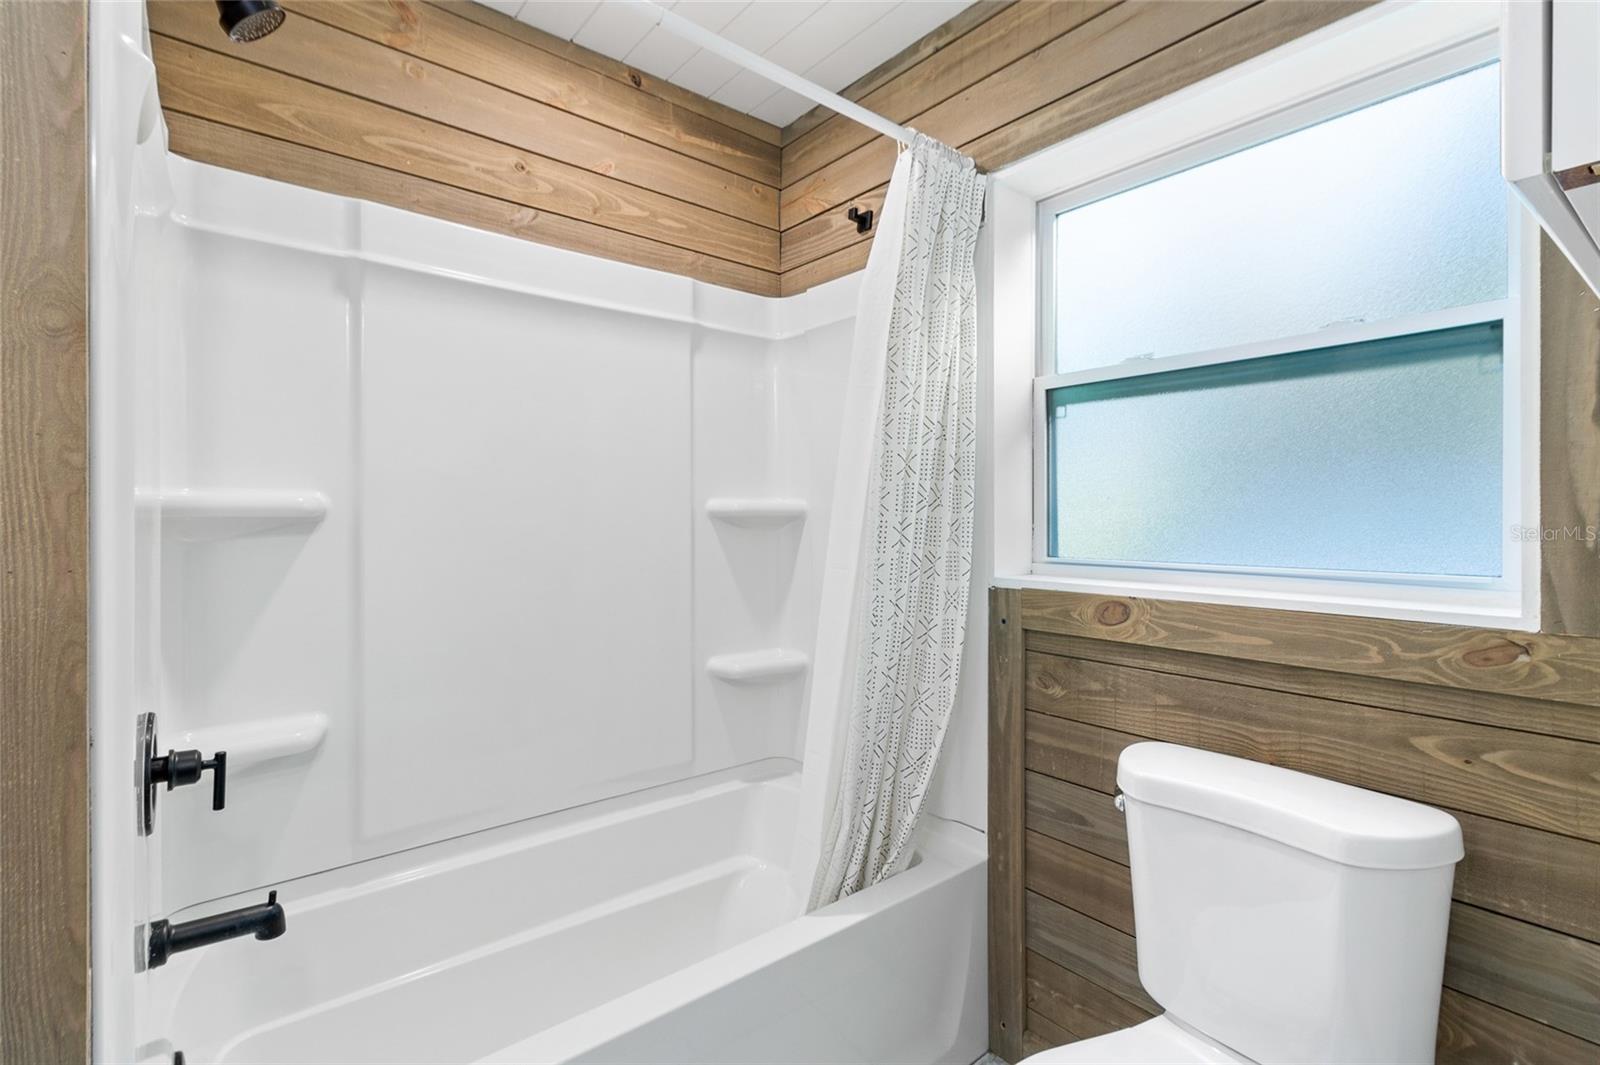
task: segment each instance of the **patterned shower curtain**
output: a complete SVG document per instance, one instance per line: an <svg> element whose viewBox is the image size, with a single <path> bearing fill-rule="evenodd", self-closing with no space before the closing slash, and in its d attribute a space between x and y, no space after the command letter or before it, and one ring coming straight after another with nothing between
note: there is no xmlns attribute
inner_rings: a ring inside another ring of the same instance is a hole
<svg viewBox="0 0 1600 1065"><path fill-rule="evenodd" d="M929 788L956 694L971 575L975 490L976 390L976 286L974 262L985 184L971 159L920 133L898 160L864 279L857 335L882 336L884 311L888 316L883 362L881 394L868 474L859 574L852 607L850 676L837 789L826 818L808 910L828 903L897 874L911 855L911 839ZM893 291L886 301L872 295Z"/></svg>

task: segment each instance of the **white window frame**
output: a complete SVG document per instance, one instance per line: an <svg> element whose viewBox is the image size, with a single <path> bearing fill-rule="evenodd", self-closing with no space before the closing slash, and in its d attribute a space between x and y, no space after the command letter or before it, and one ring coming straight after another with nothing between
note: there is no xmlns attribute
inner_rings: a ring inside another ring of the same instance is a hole
<svg viewBox="0 0 1600 1065"><path fill-rule="evenodd" d="M1054 371L1053 266L1054 218L1062 212L1497 60L1500 38L1481 7L1389 3L1239 68L1076 139L1107 146L1112 166L1073 165L1070 156L1058 155L1082 179L1035 200L1036 331L1031 399L1032 494L1031 559L1027 573L997 577L996 584L1229 603L1524 629L1538 628L1538 536L1516 539L1514 529L1538 527L1538 277L1538 231L1508 189L1508 298L1482 304L1325 329L1309 335L1058 374ZM1502 576L1490 578L1119 562L1067 562L1047 556L1049 502L1046 394L1051 389L1498 320L1503 321ZM1225 114L1230 107L1249 118L1219 125L1198 136L1178 111L1209 106ZM1037 158L997 177L1025 190L1038 190L1050 160ZM1262 85L1275 83L1285 103L1276 109L1261 108ZM1384 34L1382 49L1373 48L1374 33ZM993 313L1006 311L997 297Z"/></svg>

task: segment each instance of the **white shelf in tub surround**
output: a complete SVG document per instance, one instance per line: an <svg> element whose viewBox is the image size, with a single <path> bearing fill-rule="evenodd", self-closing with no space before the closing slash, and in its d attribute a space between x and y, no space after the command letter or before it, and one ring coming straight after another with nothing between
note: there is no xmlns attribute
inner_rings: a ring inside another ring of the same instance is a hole
<svg viewBox="0 0 1600 1065"><path fill-rule="evenodd" d="M709 499L706 504L706 512L712 519L732 525L748 527L776 527L804 519L808 507L804 500L792 498L751 498L721 497Z"/></svg>
<svg viewBox="0 0 1600 1065"><path fill-rule="evenodd" d="M139 508L159 511L163 531L179 539L197 541L242 537L294 526L314 526L326 516L329 506L327 498L319 492L288 490L185 489L155 494L141 494L136 498Z"/></svg>
<svg viewBox="0 0 1600 1065"><path fill-rule="evenodd" d="M301 713L273 718L188 730L180 736L177 746L209 751L224 750L228 755L228 770L234 773L271 761L306 753L320 747L328 731L329 719L324 713Z"/></svg>
<svg viewBox="0 0 1600 1065"><path fill-rule="evenodd" d="M748 652L724 654L710 657L706 663L706 671L713 677L730 683L751 684L778 682L801 674L809 667L809 657L799 650L776 648Z"/></svg>

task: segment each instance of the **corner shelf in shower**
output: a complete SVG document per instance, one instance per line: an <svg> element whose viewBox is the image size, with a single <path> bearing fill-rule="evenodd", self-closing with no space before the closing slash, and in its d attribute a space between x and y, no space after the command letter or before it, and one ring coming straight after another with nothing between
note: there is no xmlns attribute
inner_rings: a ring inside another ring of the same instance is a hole
<svg viewBox="0 0 1600 1065"><path fill-rule="evenodd" d="M329 505L326 496L314 491L269 490L185 489L152 495L141 495L137 500L139 507L153 507L159 511L164 533L181 540L200 541L242 537L295 526L313 527L325 517Z"/></svg>
<svg viewBox="0 0 1600 1065"><path fill-rule="evenodd" d="M760 498L721 497L709 499L706 504L706 511L711 518L728 524L749 527L774 527L784 525L804 518L807 512L807 505L804 500L789 498Z"/></svg>
<svg viewBox="0 0 1600 1065"><path fill-rule="evenodd" d="M204 727L183 732L177 746L195 748L205 751L224 750L228 753L228 771L238 773L266 762L306 753L320 747L326 735L329 722L327 715L320 713L303 713L231 724Z"/></svg>
<svg viewBox="0 0 1600 1065"><path fill-rule="evenodd" d="M804 673L809 664L808 656L798 650L776 648L712 656L706 663L706 671L714 678L735 684L753 684L778 682Z"/></svg>

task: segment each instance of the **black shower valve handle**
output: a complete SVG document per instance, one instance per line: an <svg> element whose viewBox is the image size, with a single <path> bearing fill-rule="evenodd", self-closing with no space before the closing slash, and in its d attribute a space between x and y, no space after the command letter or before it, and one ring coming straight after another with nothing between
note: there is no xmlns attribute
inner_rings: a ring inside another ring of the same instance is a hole
<svg viewBox="0 0 1600 1065"><path fill-rule="evenodd" d="M164 756L158 756L150 760L150 780L152 784L165 782L169 791L176 787L197 783L204 771L209 770L213 773L212 809L217 812L225 808L227 751L218 751L209 759L205 759L199 750L190 749L181 751L171 750Z"/></svg>

